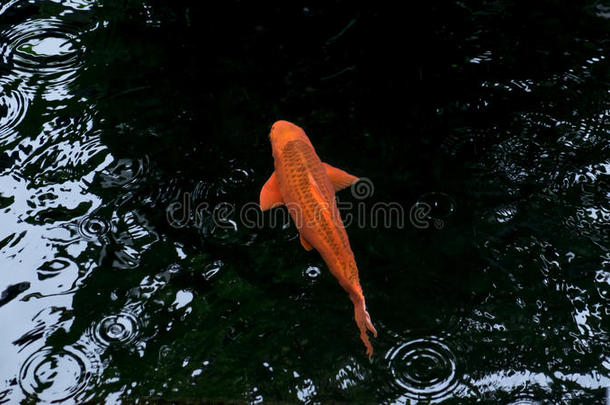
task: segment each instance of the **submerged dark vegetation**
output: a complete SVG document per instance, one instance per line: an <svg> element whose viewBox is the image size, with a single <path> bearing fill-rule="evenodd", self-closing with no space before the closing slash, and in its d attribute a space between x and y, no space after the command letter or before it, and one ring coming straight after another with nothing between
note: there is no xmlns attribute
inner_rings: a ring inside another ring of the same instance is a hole
<svg viewBox="0 0 610 405"><path fill-rule="evenodd" d="M338 1L323 4L226 2L212 6L193 1L10 1L0 5L0 389L0 403L175 401L410 403L603 403L610 385L609 318L610 283L609 222L609 8L600 2L437 1L411 5L407 12L375 3L364 6ZM273 168L267 130L276 119L287 119L304 127L322 160L369 180L365 194L347 190L337 194L346 214L368 213L377 202L402 207L404 226L355 221L347 229L378 336L372 363L366 358L353 323L351 304L318 255L301 249L294 226L265 215L257 226L244 226L239 210L254 201ZM170 221L168 209L190 207L182 221Z"/></svg>

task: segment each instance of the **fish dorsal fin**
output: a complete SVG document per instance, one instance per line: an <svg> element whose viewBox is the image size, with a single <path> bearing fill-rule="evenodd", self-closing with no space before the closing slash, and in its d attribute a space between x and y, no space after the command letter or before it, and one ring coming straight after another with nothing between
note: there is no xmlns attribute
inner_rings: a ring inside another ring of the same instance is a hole
<svg viewBox="0 0 610 405"><path fill-rule="evenodd" d="M334 187L336 192L349 186L357 181L358 177L352 175L342 170L336 168L326 163L323 163L326 173Z"/></svg>
<svg viewBox="0 0 610 405"><path fill-rule="evenodd" d="M261 190L260 197L260 206L262 211L281 205L284 203L275 172L274 172L263 186Z"/></svg>

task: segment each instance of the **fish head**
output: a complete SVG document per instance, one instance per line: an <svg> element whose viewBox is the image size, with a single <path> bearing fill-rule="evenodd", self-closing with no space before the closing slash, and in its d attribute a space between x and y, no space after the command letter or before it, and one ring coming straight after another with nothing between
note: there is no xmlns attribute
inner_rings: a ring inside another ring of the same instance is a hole
<svg viewBox="0 0 610 405"><path fill-rule="evenodd" d="M292 141L301 140L310 144L309 140L302 128L288 121L280 120L275 122L271 128L269 136L271 143L274 156L278 156L287 144Z"/></svg>

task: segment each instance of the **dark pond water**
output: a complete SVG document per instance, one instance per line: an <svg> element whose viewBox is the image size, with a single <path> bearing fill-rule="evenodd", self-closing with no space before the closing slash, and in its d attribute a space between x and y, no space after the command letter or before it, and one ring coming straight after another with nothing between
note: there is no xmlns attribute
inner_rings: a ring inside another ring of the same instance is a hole
<svg viewBox="0 0 610 405"><path fill-rule="evenodd" d="M198 402L378 403L603 404L610 400L610 80L609 47L610 8L601 2L432 1L401 11L374 3L362 8L349 2L303 3L221 2L213 8L201 1L9 1L0 2L0 403L113 403ZM350 302L317 253L304 251L282 207L261 215L253 206L273 166L267 131L276 119L291 120L305 129L323 160L366 179L338 195L370 313L379 333L370 362L359 339Z"/></svg>

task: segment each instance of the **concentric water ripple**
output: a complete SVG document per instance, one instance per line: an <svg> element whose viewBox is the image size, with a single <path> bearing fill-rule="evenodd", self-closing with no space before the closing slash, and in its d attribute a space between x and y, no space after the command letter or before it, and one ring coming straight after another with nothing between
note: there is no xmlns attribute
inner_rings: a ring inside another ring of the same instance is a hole
<svg viewBox="0 0 610 405"><path fill-rule="evenodd" d="M524 398L522 398L508 404L509 405L539 405L540 403L532 399Z"/></svg>
<svg viewBox="0 0 610 405"><path fill-rule="evenodd" d="M92 338L97 344L103 347L107 347L111 345L128 345L138 337L140 329L140 324L138 319L135 315L125 312L114 315L110 315L105 317L93 326L92 331Z"/></svg>
<svg viewBox="0 0 610 405"><path fill-rule="evenodd" d="M83 64L77 29L55 18L44 19L30 20L14 26L0 34L0 57L3 62L13 67L14 71L19 74L32 77L42 77L46 88L52 88L57 85L65 84L73 80L79 67Z"/></svg>
<svg viewBox="0 0 610 405"><path fill-rule="evenodd" d="M252 180L252 174L249 169L237 168L233 168L229 174L221 179L219 184L220 188L217 192L218 195L221 195L233 189L239 189Z"/></svg>
<svg viewBox="0 0 610 405"><path fill-rule="evenodd" d="M19 384L25 393L36 397L39 401L48 402L60 402L76 396L92 385L92 380L96 379L101 368L99 359L95 353L91 353L81 346L67 346L59 350L54 350L49 347L45 347L31 355L24 363L19 374Z"/></svg>
<svg viewBox="0 0 610 405"><path fill-rule="evenodd" d="M166 206L173 201L178 201L181 197L182 191L180 187L177 179L171 179L170 181L164 184L160 184L158 188L152 190L152 194L150 196L150 202L151 206Z"/></svg>
<svg viewBox="0 0 610 405"><path fill-rule="evenodd" d="M78 227L80 235L88 239L96 239L100 238L107 233L110 227L109 223L104 220L100 218L94 217L84 217L79 223Z"/></svg>
<svg viewBox="0 0 610 405"><path fill-rule="evenodd" d="M436 219L443 219L449 216L454 212L455 208L455 202L453 198L446 193L438 192L430 192L420 196L416 202L422 204L427 204L430 208L429 217Z"/></svg>
<svg viewBox="0 0 610 405"><path fill-rule="evenodd" d="M15 129L22 121L25 116L29 106L29 99L23 92L18 89L10 89L6 84L0 84L0 145L5 139L13 134Z"/></svg>
<svg viewBox="0 0 610 405"><path fill-rule="evenodd" d="M408 342L399 344L388 351L385 357L388 361L391 372L395 382L398 386L405 390L405 396L412 399L421 400L437 400L448 397L458 385L457 364L456 359L450 347L436 337L414 339Z"/></svg>
<svg viewBox="0 0 610 405"><path fill-rule="evenodd" d="M442 229L445 225L445 220L455 211L455 202L451 196L441 192L432 192L421 195L411 209L409 215L412 225L418 228L423 229L428 228L431 224L437 229Z"/></svg>
<svg viewBox="0 0 610 405"><path fill-rule="evenodd" d="M130 159L122 159L118 160L112 165L104 169L104 170L101 174L101 183L103 188L123 187L128 188L132 186L137 186L150 172L150 162L147 156L143 158L134 160Z"/></svg>
<svg viewBox="0 0 610 405"><path fill-rule="evenodd" d="M308 280L313 283L318 280L321 274L321 269L315 266L308 266L303 272L303 276Z"/></svg>

